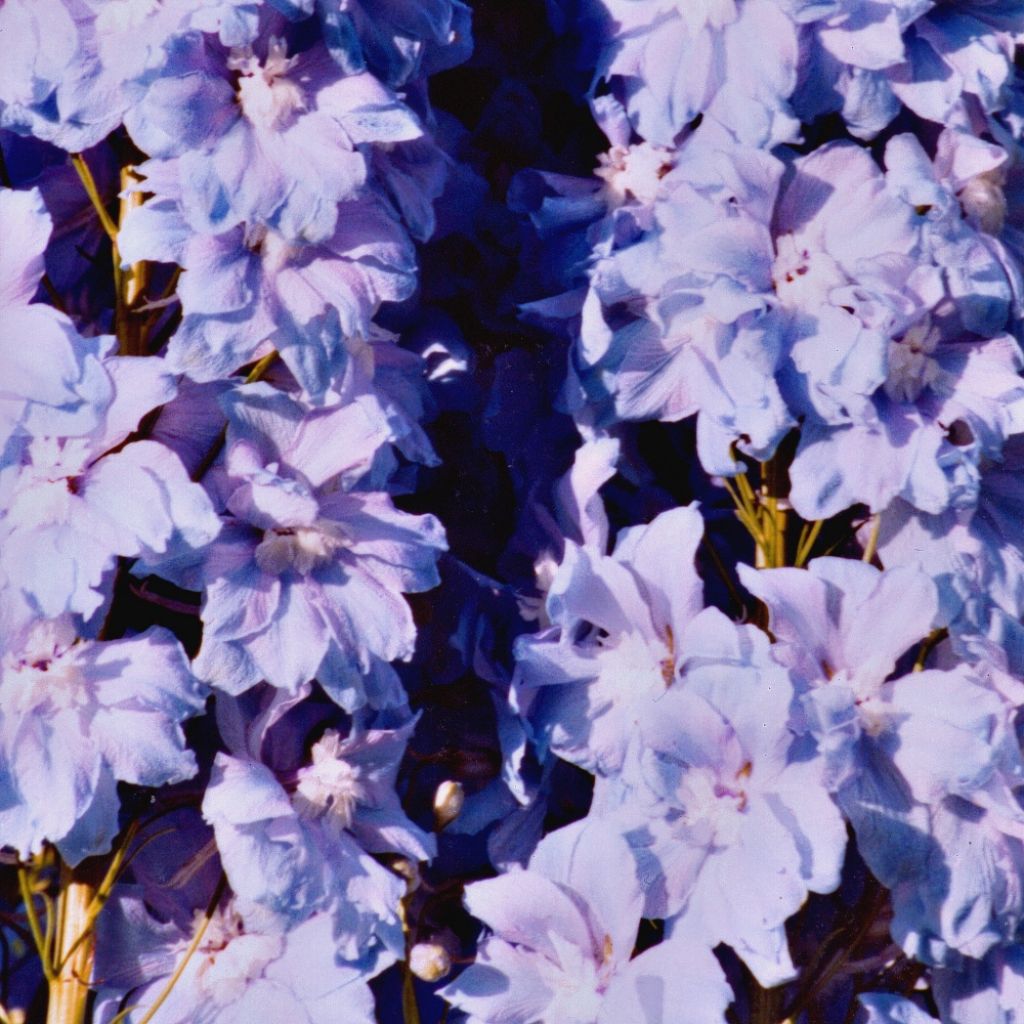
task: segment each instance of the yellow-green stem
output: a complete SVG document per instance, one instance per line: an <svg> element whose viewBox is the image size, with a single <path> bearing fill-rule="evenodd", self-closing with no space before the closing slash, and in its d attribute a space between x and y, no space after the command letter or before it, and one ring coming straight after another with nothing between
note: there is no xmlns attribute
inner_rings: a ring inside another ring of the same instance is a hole
<svg viewBox="0 0 1024 1024"><path fill-rule="evenodd" d="M416 996L413 975L407 961L402 964L403 978L402 996L403 1016L404 1024L420 1024L420 1018L418 1004Z"/></svg>
<svg viewBox="0 0 1024 1024"><path fill-rule="evenodd" d="M115 266L115 281L118 285L117 301L115 315L115 332L119 340L122 354L145 355L145 320L134 310L141 300L149 278L149 264L143 261L137 262L125 269L120 266L120 255L115 237L113 241ZM131 210L142 205L144 193L129 188L141 180L134 168L126 167L121 170L121 194L118 222L119 228L123 228L126 219Z"/></svg>
<svg viewBox="0 0 1024 1024"><path fill-rule="evenodd" d="M944 627L932 631L922 642L918 655L913 666L912 671L917 672L923 671L929 655L934 648L938 644L948 636L948 630Z"/></svg>
<svg viewBox="0 0 1024 1024"><path fill-rule="evenodd" d="M794 562L795 567L803 567L809 559L820 534L823 524L823 520L816 520L809 524L804 524L801 533Z"/></svg>
<svg viewBox="0 0 1024 1024"><path fill-rule="evenodd" d="M90 169L82 154L76 153L71 155L71 161L81 181L105 232L116 247L116 241L118 229L106 208L103 202Z"/></svg>
<svg viewBox="0 0 1024 1024"><path fill-rule="evenodd" d="M871 526L868 540L863 552L862 559L865 563L872 563L876 555L880 533L881 522L880 515L876 513L871 520Z"/></svg>
<svg viewBox="0 0 1024 1024"><path fill-rule="evenodd" d="M75 955L83 944L91 941L91 937L96 921L106 902L126 862L128 848L139 828L137 821L130 824L121 843L113 855L102 880L94 889L92 898L86 909L81 930L78 935L65 944L59 955L54 950L53 963L55 973L63 970L70 958ZM58 934L63 927L63 901L58 901L58 911L56 915Z"/></svg>
<svg viewBox="0 0 1024 1024"><path fill-rule="evenodd" d="M759 504L761 515L761 531L764 543L758 545L755 564L759 568L769 567L774 568L785 566L787 561L786 542L788 511L785 477L785 471L779 460L779 456L775 456L761 466L762 483Z"/></svg>
<svg viewBox="0 0 1024 1024"><path fill-rule="evenodd" d="M33 893L28 871L24 866L19 865L17 869L18 883L29 929L40 959L44 976L48 981L52 975L51 965L46 942L35 906Z"/></svg>

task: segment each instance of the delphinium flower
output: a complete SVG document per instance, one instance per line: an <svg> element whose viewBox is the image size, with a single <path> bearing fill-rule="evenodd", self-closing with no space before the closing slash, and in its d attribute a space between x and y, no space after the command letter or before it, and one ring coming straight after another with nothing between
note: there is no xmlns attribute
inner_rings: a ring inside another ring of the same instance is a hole
<svg viewBox="0 0 1024 1024"><path fill-rule="evenodd" d="M413 112L368 73L345 76L321 44L289 55L287 41L274 33L274 16L268 14L256 47L227 48L209 34L183 36L170 61L145 82L145 91L126 115L126 126L136 144L153 159L175 158L182 211L191 228L201 232L220 232L241 224L274 229L287 240L320 241L331 237L339 220L337 203L357 198L367 179L367 142L396 143L421 137L423 129Z"/></svg>
<svg viewBox="0 0 1024 1024"><path fill-rule="evenodd" d="M32 302L44 273L43 255L52 231L52 221L37 189L18 191L0 190L0 283L0 357L5 371L0 398L0 446L6 446L13 433L28 436L38 433L70 437L88 434L99 425L113 394L113 386L100 361L109 348L109 338L82 338L67 317L50 306ZM5 470L16 456L10 449L2 454L2 465Z"/></svg>
<svg viewBox="0 0 1024 1024"><path fill-rule="evenodd" d="M391 439L386 419L372 397L310 412L302 403L267 384L252 384L229 393L222 401L229 421L223 466L210 476L225 523L218 539L201 553L201 565L188 557L177 563L150 562L151 570L203 591L203 644L194 666L200 677L235 695L263 680L293 692L315 676L347 710L382 699L390 691L388 661L411 657L416 636L411 612L401 593L430 589L437 584L436 557L445 546L441 525L431 516L414 516L397 510L385 492L358 489L380 448Z"/></svg>
<svg viewBox="0 0 1024 1024"><path fill-rule="evenodd" d="M827 518L860 501L877 511L899 496L930 512L973 500L979 459L997 455L1006 437L1019 429L1018 347L1008 331L1015 323L1017 276L999 244L961 219L961 205L908 135L893 139L886 150L887 174L862 150L850 144L829 144L795 160L780 190L781 165L769 155L729 145L702 128L681 146L653 209L656 230L595 260L583 309L576 360L590 402L611 390L619 418L673 420L698 412L698 451L707 472L734 473L733 446L764 461L789 429L802 420L799 448L791 470L793 506L808 519ZM877 452L871 459L849 458L853 449Z"/></svg>
<svg viewBox="0 0 1024 1024"><path fill-rule="evenodd" d="M133 82L162 68L177 40L197 30L218 32L224 45L244 45L252 40L257 26L256 15L260 0L170 0L161 4L131 0L56 0L43 6L26 0L15 0L0 11L0 28L9 44L12 59L6 63L0 82L0 125L44 140L74 153L90 148L118 127L133 102Z"/></svg>
<svg viewBox="0 0 1024 1024"><path fill-rule="evenodd" d="M190 927L154 917L136 888L123 886L102 918L96 976L101 980L95 1021L108 1024L126 1003L126 1022L140 1022L160 1002L157 1018L172 1024L239 1024L256 1021L287 1021L299 1024L371 1024L375 1020L373 997L367 982L370 975L360 966L341 962L335 952L330 914L319 913L289 927L236 897L225 897L207 913L197 909Z"/></svg>
<svg viewBox="0 0 1024 1024"><path fill-rule="evenodd" d="M74 618L67 615L38 623L17 640L7 636L0 671L0 841L26 858L40 851L45 842L54 843L66 861L74 865L86 857L106 852L119 829L117 782L156 787L190 778L197 770L194 754L186 748L181 722L203 709L205 696L178 641L168 631L155 627L136 637L106 642L77 641Z"/></svg>
<svg viewBox="0 0 1024 1024"><path fill-rule="evenodd" d="M1024 1001L1024 961L1020 945L1014 944L995 949L982 960L964 960L956 969L942 968L931 972L931 990L943 1024L1017 1024ZM859 996L859 1001L866 1011L866 1024L933 1024L936 1018L918 1003L901 996L878 992Z"/></svg>
<svg viewBox="0 0 1024 1024"><path fill-rule="evenodd" d="M699 1024L720 1024L733 995L711 950L680 934L632 957L644 902L628 845L609 825L592 819L557 830L540 842L527 867L466 887L466 907L490 929L479 948L477 961L440 992L441 996L482 1024L525 1024L532 1021L559 1021L568 1024L609 1024L614 1021L639 1020L668 1024L685 1004L687 1020Z"/></svg>
<svg viewBox="0 0 1024 1024"><path fill-rule="evenodd" d="M773 0L701 0L698 4L679 0L601 0L608 14L597 72L626 107L636 130L646 141L669 147L679 132L699 115L717 122L748 144L767 147L797 138L799 126L786 102L796 86L798 58L796 25ZM766 44L772 51L772 60L750 59Z"/></svg>
<svg viewBox="0 0 1024 1024"><path fill-rule="evenodd" d="M99 141L120 123L124 107L110 101L109 89L96 89L102 75L86 5L58 2L46 5L45 9L29 0L15 0L0 9L0 29L10 42L12 59L5 63L3 76L0 80L0 122L6 128L34 135L73 151L87 148Z"/></svg>
<svg viewBox="0 0 1024 1024"><path fill-rule="evenodd" d="M831 303L829 324L840 317L860 334L845 363L830 370L845 386L831 390L827 368L810 362L821 348L819 330L793 343L794 382L811 396L792 473L794 506L807 518L826 518L859 501L879 511L898 496L926 512L938 512L954 503L971 504L976 496L978 462L998 455L1007 436L1024 427L1019 345L1006 328L1012 327L1013 283L993 242L963 222L956 196L936 180L932 166L917 141L903 134L891 140L886 150L886 200L877 209L887 209L891 227L902 226L884 257L876 243L882 223L871 233L880 277L866 280L862 269L872 256L860 253L858 273L842 255L832 264L834 279L822 279L817 301ZM838 251L829 241L831 227L828 200L807 226L781 239L807 253L805 280L810 280L827 256L814 257L815 248ZM796 208L809 202L817 172L810 172L817 153L803 164L810 174L786 194ZM881 192L878 173L861 159L868 177ZM859 378L850 371L859 355L867 374ZM834 190L849 205L853 185ZM813 397L829 388L831 408ZM822 167L821 180L837 181L838 170L829 175ZM824 247L814 224L825 228ZM841 245L855 245L847 231ZM854 312L833 309L845 302ZM912 211L921 211L916 231Z"/></svg>
<svg viewBox="0 0 1024 1024"><path fill-rule="evenodd" d="M790 722L793 690L785 669L772 660L766 638L753 627L735 627L716 608L702 610L702 587L691 562L703 526L696 509L676 509L622 535L612 557L570 545L547 598L553 628L518 644L521 700L538 744L598 775L593 814L613 822L627 835L643 870L647 916L674 919L678 928L712 945L723 940L733 945L765 986L792 978L783 925L812 891L829 892L837 885L846 840L840 818L823 783L823 766L811 743L801 754L796 726ZM727 916L715 911L724 900L733 908ZM665 550L681 552L667 562ZM758 856L765 836L773 837Z"/></svg>
<svg viewBox="0 0 1024 1024"><path fill-rule="evenodd" d="M98 427L84 436L50 436L37 429L36 435L16 439L16 453L0 478L4 499L0 522L0 565L14 585L21 589L39 614L52 618L68 610L89 617L102 607L113 583L108 574L118 558L159 557L173 544L199 549L217 534L221 526L202 487L191 482L177 455L152 439L130 440L143 415L173 398L176 385L160 359L107 356L102 365L114 393L103 410ZM132 501L124 501L126 491L134 496Z"/></svg>
<svg viewBox="0 0 1024 1024"><path fill-rule="evenodd" d="M275 772L274 767L260 760L261 732L251 729L249 749L217 754L203 803L204 817L213 827L221 860L234 893L285 919L297 922L320 910L329 910L334 920L334 945L347 960L374 960L379 971L403 953L399 906L407 883L373 858L380 854L398 854L416 862L430 859L436 853L433 838L413 824L402 809L395 788L398 767L414 723L397 729L373 729L353 723L347 736L329 728L311 747L310 762L287 772Z"/></svg>
<svg viewBox="0 0 1024 1024"><path fill-rule="evenodd" d="M771 659L766 638L753 627L737 628L720 616L705 616L700 631L685 640L680 681L651 703L654 720L634 744L620 776L597 779L593 812L619 825L627 834L647 883L645 916L669 919L670 925L713 946L722 940L732 946L763 985L770 988L797 975L788 951L784 922L804 904L809 892L829 893L838 887L846 840L842 819L824 784L824 761L795 729L799 721L792 713L794 691L785 671Z"/></svg>
<svg viewBox="0 0 1024 1024"><path fill-rule="evenodd" d="M878 547L880 560L885 567L914 566L926 572L939 587L942 624L951 628L954 635L986 632L996 609L1014 620L1024 613L1024 553L1018 527L1024 504L1020 481L1024 458L1024 438L1017 434L1008 441L999 459L981 462L977 502L965 508L952 508L934 516L918 511L902 501L893 502L880 517Z"/></svg>
<svg viewBox="0 0 1024 1024"><path fill-rule="evenodd" d="M776 382L784 341L778 320L769 315L773 251L769 224L783 169L781 162L766 153L737 146L720 132L702 128L679 149L649 214L653 229L627 236L612 252L595 254L573 363L589 403L597 405L605 393L614 397L614 418L676 421L697 413L698 449L705 468L711 472L732 472L732 444L758 458L768 457L792 423Z"/></svg>
<svg viewBox="0 0 1024 1024"><path fill-rule="evenodd" d="M401 224L380 200L368 195L339 204L337 225L332 235L315 243L291 243L275 229L259 225L240 226L216 235L191 232L183 216L175 160L150 169L155 178L142 186L156 192L156 198L133 211L118 239L125 263L151 258L184 267L178 292L184 316L167 349L169 365L201 382L222 378L275 347L310 397L321 398L337 371L347 337L371 334L370 320L382 302L406 299L415 285L415 258L411 242Z"/></svg>
<svg viewBox="0 0 1024 1024"><path fill-rule="evenodd" d="M940 969L933 972L933 991L940 1013L940 1019L949 1024L986 1024L994 1021L1004 1024L1018 1024L1024 1004L1024 951L1018 941L992 950L983 960L966 960L952 969Z"/></svg>
<svg viewBox="0 0 1024 1024"><path fill-rule="evenodd" d="M677 677L689 633L700 628L703 588L692 561L703 530L699 511L692 507L668 511L646 527L638 527L621 536L612 555L567 541L564 556L547 594L547 616L552 625L541 633L524 638L516 645L518 681L523 707L541 745L588 770L604 775L620 772L634 732L657 716L657 700ZM666 549L674 553L670 562L665 559Z"/></svg>
<svg viewBox="0 0 1024 1024"><path fill-rule="evenodd" d="M802 701L808 724L829 764L829 783L856 833L859 851L880 881L893 891L893 933L911 955L938 964L961 953L977 957L1016 932L1022 911L1021 863L1024 819L1013 793L1024 773L1013 721L1022 695L1019 685L992 663L964 661L951 667L898 673L897 660L928 634L939 608L935 585L924 573L912 568L880 571L865 563L827 557L810 562L808 569L740 570L742 581L768 605L777 655L791 666L805 693ZM902 614L892 615L893 600L899 600Z"/></svg>
<svg viewBox="0 0 1024 1024"><path fill-rule="evenodd" d="M1024 17L1013 0L954 0L950 2L890 2L871 4L850 0L824 4L782 0L802 27L801 81L792 103L805 121L835 110L841 114L852 134L869 139L884 129L898 114L901 104L919 116L939 124L964 119L975 106L988 114L1005 106L1014 72L1014 49L1024 36Z"/></svg>
<svg viewBox="0 0 1024 1024"><path fill-rule="evenodd" d="M383 81L396 88L421 75L435 73L465 61L471 51L470 8L459 0L357 0L338 6L326 0L269 0L273 5L290 17L301 18L315 11L321 19L325 42L335 60L349 73L368 69Z"/></svg>

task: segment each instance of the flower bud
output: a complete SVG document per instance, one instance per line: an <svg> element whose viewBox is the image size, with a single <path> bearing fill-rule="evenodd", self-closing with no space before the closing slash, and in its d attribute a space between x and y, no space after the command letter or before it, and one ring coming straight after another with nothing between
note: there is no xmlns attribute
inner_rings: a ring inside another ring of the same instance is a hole
<svg viewBox="0 0 1024 1024"><path fill-rule="evenodd" d="M397 857L389 865L392 871L407 881L407 893L412 893L419 887L421 879L419 865L416 861L410 859L405 857Z"/></svg>
<svg viewBox="0 0 1024 1024"><path fill-rule="evenodd" d="M457 818L464 806L464 789L461 783L451 780L446 780L439 785L435 793L433 805L436 831L441 831Z"/></svg>
<svg viewBox="0 0 1024 1024"><path fill-rule="evenodd" d="M435 982L445 977L451 969L451 956L442 944L434 942L422 942L414 945L409 953L409 968L415 976L426 982Z"/></svg>

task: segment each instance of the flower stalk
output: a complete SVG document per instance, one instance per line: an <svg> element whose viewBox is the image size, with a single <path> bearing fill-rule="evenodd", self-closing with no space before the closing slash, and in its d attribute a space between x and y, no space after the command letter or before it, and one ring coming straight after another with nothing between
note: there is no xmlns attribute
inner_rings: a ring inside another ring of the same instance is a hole
<svg viewBox="0 0 1024 1024"><path fill-rule="evenodd" d="M57 901L56 918L52 925L53 938L50 956L49 991L46 1024L85 1024L89 987L95 951L94 932L91 911L96 894L96 885L64 865L61 871L61 891Z"/></svg>

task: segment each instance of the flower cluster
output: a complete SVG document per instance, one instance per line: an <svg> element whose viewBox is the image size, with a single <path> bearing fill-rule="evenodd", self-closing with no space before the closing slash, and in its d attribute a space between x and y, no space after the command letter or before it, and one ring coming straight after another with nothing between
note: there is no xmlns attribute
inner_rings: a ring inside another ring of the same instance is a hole
<svg viewBox="0 0 1024 1024"><path fill-rule="evenodd" d="M375 320L383 305L405 301L417 286L417 243L431 236L449 161L435 140L424 76L466 58L470 11L456 0L404 7L191 0L54 3L3 5L0 30L13 57L0 83L3 352L0 511L0 839L19 875L28 931L49 936L40 949L52 1020L65 1000L80 1020L90 978L66 954L77 947L96 966L96 1021L133 991L132 1021L160 1011L169 1020L338 1019L333 1000L343 998L351 1021L373 1019L369 980L405 954L402 915L409 866L433 857L437 843L401 809L396 776L416 720L393 663L412 658L417 630L405 595L435 588L446 535L435 516L401 511L393 499L415 488L417 467L438 461L419 423L428 408L424 361ZM79 867L89 877L75 906L66 873ZM87 867L104 861L133 868L93 880ZM160 995L180 963L183 983ZM178 819L170 839L160 827L169 813Z"/></svg>
<svg viewBox="0 0 1024 1024"><path fill-rule="evenodd" d="M1024 9L1015 0L217 0L5 0L0 14L0 362L0 1021L60 1024L440 1024L1013 1024L1024 996Z"/></svg>

